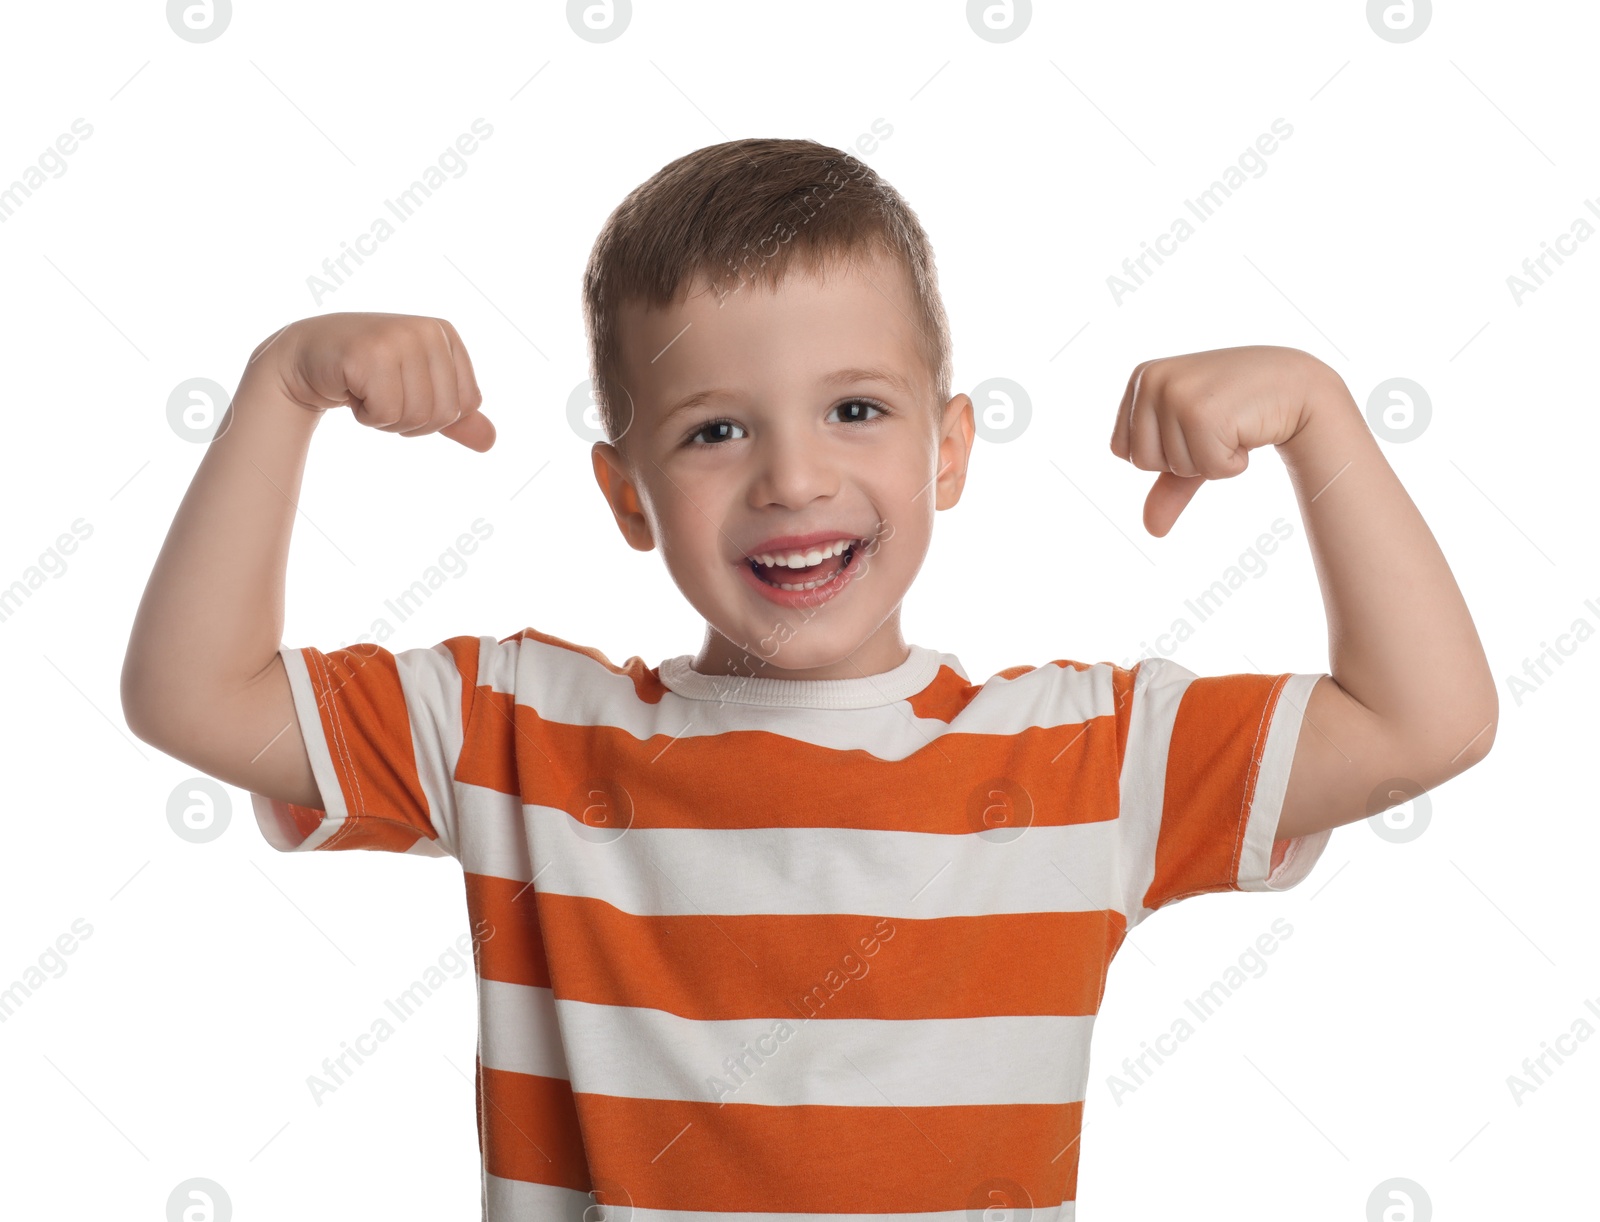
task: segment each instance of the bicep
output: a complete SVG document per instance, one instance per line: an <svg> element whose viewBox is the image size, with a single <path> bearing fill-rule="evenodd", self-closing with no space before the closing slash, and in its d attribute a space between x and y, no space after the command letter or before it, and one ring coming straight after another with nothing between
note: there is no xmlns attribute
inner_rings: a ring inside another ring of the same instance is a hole
<svg viewBox="0 0 1600 1222"><path fill-rule="evenodd" d="M1369 806L1374 790L1388 778L1404 777L1409 757L1395 734L1371 711L1344 690L1331 676L1323 676L1314 686L1306 702L1276 835L1278 841L1309 834L1358 821L1376 812Z"/></svg>
<svg viewBox="0 0 1600 1222"><path fill-rule="evenodd" d="M269 666L242 688L222 693L187 698L188 704L172 721L178 728L169 730L154 744L167 754L211 776L244 790L313 809L323 809L322 800L298 719L288 674L281 654L276 654Z"/></svg>

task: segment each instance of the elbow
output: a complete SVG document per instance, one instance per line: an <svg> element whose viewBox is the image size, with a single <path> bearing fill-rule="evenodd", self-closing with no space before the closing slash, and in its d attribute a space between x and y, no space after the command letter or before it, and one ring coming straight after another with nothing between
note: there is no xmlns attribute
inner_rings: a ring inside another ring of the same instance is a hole
<svg viewBox="0 0 1600 1222"><path fill-rule="evenodd" d="M1478 763L1487 756L1494 742L1498 716L1498 705L1492 705L1486 712L1485 720L1468 745L1468 766Z"/></svg>
<svg viewBox="0 0 1600 1222"><path fill-rule="evenodd" d="M145 714L145 703L141 700L142 688L131 655L124 657L120 678L119 695L122 715L129 730L142 741L149 742L148 725Z"/></svg>
<svg viewBox="0 0 1600 1222"><path fill-rule="evenodd" d="M1491 693L1490 699L1477 707L1472 715L1450 722L1451 728L1437 739L1433 755L1436 759L1442 756L1446 776L1453 776L1478 764L1488 755L1494 742L1498 720L1498 699Z"/></svg>
<svg viewBox="0 0 1600 1222"><path fill-rule="evenodd" d="M125 687L122 696L121 705L124 722L128 729L135 737L149 745L159 748L157 723L150 713L146 705L133 698Z"/></svg>
<svg viewBox="0 0 1600 1222"><path fill-rule="evenodd" d="M1389 772L1412 779L1424 789L1431 789L1479 764L1489 753L1494 741L1498 717L1497 702L1474 706L1474 712L1433 721L1423 726L1413 725L1391 735L1394 752L1389 757Z"/></svg>
<svg viewBox="0 0 1600 1222"><path fill-rule="evenodd" d="M163 702L146 675L130 655L124 659L120 680L120 703L125 724L131 733L142 741L160 750L165 750L163 728L168 720L161 716L160 709Z"/></svg>
<svg viewBox="0 0 1600 1222"><path fill-rule="evenodd" d="M1498 694L1491 674L1481 699L1473 705L1474 714L1465 721L1465 733L1468 737L1464 749L1465 766L1469 767L1483 760L1492 748L1498 723L1499 707Z"/></svg>

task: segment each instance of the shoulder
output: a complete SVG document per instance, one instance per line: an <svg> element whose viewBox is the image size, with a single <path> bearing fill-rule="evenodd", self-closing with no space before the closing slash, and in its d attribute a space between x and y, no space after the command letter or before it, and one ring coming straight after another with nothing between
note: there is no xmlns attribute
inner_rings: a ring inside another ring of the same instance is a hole
<svg viewBox="0 0 1600 1222"><path fill-rule="evenodd" d="M632 655L619 665L600 649L528 626L504 638L481 637L480 653L480 683L487 682L491 674L501 679L498 689L528 696L557 689L608 689L631 684L638 698L655 704L666 690L660 681L659 668L650 666L641 658Z"/></svg>
<svg viewBox="0 0 1600 1222"><path fill-rule="evenodd" d="M987 724L1011 726L1013 733L1024 728L1076 723L1116 711L1118 690L1132 683L1133 673L1103 662L1089 663L1062 657L1038 664L1022 664L1003 668L981 682L971 682L957 666L943 665L933 682L911 701L919 715L952 722L958 717Z"/></svg>

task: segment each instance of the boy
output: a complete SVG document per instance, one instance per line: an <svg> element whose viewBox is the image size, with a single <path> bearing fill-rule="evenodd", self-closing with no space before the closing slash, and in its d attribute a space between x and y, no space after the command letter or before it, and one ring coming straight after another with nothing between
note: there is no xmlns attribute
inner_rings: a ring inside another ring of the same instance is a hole
<svg viewBox="0 0 1600 1222"><path fill-rule="evenodd" d="M854 158L811 141L760 139L709 146L669 164L622 201L596 241L583 284L593 380L608 440L593 446L594 475L630 547L660 547L671 576L708 625L700 651L647 667L528 628L507 638L467 635L404 651L280 647L284 566L305 451L322 413L348 402L360 424L413 437L435 431L479 451L494 443L466 350L448 322L392 315L336 314L294 322L256 349L158 558L127 649L122 700L134 732L177 758L251 791L261 832L279 850L367 848L458 858L463 868L479 986L478 1113L485 1218L580 1219L596 1202L619 1215L940 1217L1001 1208L1072 1219L1091 1028L1110 961L1129 929L1161 905L1208 891L1285 889L1304 879L1335 826L1357 821L1466 769L1490 748L1498 698L1470 617L1442 555L1334 371L1299 350L1251 346L1144 362L1128 380L1110 449L1157 478L1144 508L1147 529L1163 535L1202 481L1239 474L1251 449L1273 445L1289 467L1326 601L1332 674L1199 676L1157 657L1128 668L1059 659L970 682L954 656L902 640L899 607L927 551L935 512L958 502L975 433L971 399L951 392L950 340L926 236L900 195Z"/></svg>

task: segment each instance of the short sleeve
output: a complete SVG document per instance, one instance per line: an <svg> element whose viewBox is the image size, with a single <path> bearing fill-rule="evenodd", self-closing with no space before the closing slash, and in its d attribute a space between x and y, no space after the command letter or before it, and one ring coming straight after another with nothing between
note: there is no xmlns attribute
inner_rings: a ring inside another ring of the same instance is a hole
<svg viewBox="0 0 1600 1222"><path fill-rule="evenodd" d="M1114 670L1119 744L1119 884L1130 929L1157 907L1195 895L1228 890L1276 891L1291 888L1306 876L1330 839L1330 830L1280 841L1276 833L1306 703L1321 674L1236 674L1201 677L1168 659L1144 658L1131 670Z"/></svg>
<svg viewBox="0 0 1600 1222"><path fill-rule="evenodd" d="M313 647L280 647L289 679L297 718L325 809L318 810L251 793L257 825L267 842L280 851L367 849L431 856L458 856L454 775L477 687L480 638L462 635L430 647L391 652L371 642L325 653Z"/></svg>

